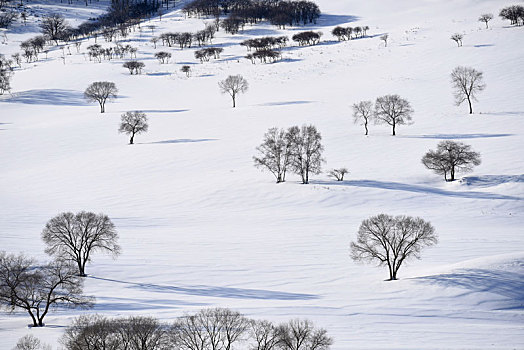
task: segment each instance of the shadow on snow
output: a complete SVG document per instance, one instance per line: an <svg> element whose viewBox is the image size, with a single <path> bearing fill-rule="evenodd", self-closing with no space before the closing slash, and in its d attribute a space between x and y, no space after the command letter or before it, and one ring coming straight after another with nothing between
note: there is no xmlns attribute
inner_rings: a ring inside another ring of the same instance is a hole
<svg viewBox="0 0 524 350"><path fill-rule="evenodd" d="M10 96L0 98L0 102L9 103L35 104L38 105L54 105L77 106L85 106L89 105L85 99L84 100L83 92L59 89L33 89L35 90L30 90L14 93Z"/></svg>
<svg viewBox="0 0 524 350"><path fill-rule="evenodd" d="M156 142L140 143L143 144L169 144L188 143L195 143L212 141L216 141L219 139L171 139L173 140L154 141Z"/></svg>
<svg viewBox="0 0 524 350"><path fill-rule="evenodd" d="M312 184L323 185L362 187L372 188L419 193L439 195L443 196L464 198L477 199L502 200L523 200L523 198L519 197L496 194L493 193L465 191L451 191L425 186L383 181L369 180L355 180L351 181L311 181Z"/></svg>
<svg viewBox="0 0 524 350"><path fill-rule="evenodd" d="M399 136L402 138L412 138L433 139L439 139L443 140L454 139L464 139L487 138L491 138L502 137L515 136L512 134L436 134L432 135L417 135L409 136L411 135L403 136Z"/></svg>
<svg viewBox="0 0 524 350"><path fill-rule="evenodd" d="M89 276L89 278L123 284L129 286L129 288L161 293L175 293L208 297L218 297L225 298L246 299L269 300L307 300L318 299L319 297L311 294L293 293L254 289L249 289L225 287L207 286L203 285L183 287L161 285L148 283L139 283Z"/></svg>
<svg viewBox="0 0 524 350"><path fill-rule="evenodd" d="M511 303L502 309L524 309L524 273L498 270L478 269L464 269L451 273L413 278L414 281L439 285L446 287L452 287L466 289L475 292L493 293L510 299Z"/></svg>
<svg viewBox="0 0 524 350"><path fill-rule="evenodd" d="M505 183L512 183L510 182L517 183L524 182L524 175L490 175L478 176L464 177L461 182L469 186L485 187L489 187L499 185Z"/></svg>

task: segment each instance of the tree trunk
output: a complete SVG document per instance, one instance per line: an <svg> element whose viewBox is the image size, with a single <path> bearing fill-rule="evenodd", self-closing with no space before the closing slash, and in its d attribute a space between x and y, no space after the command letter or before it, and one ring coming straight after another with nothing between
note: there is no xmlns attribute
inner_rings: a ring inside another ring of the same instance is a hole
<svg viewBox="0 0 524 350"><path fill-rule="evenodd" d="M454 167L452 167L450 173L450 177L451 175L450 181L454 181L455 179L455 171Z"/></svg>
<svg viewBox="0 0 524 350"><path fill-rule="evenodd" d="M473 114L472 105L471 101L468 95L468 100L469 108L470 112L469 110L469 114Z"/></svg>
<svg viewBox="0 0 524 350"><path fill-rule="evenodd" d="M237 107L236 106L236 98L234 94L232 96L233 104L233 108Z"/></svg>
<svg viewBox="0 0 524 350"><path fill-rule="evenodd" d="M392 136L395 136L396 134L396 127L395 123L393 123L392 128Z"/></svg>
<svg viewBox="0 0 524 350"><path fill-rule="evenodd" d="M86 277L85 270L85 263L80 262L82 261L77 261L77 263L79 270L79 276L82 277Z"/></svg>
<svg viewBox="0 0 524 350"><path fill-rule="evenodd" d="M134 135L133 133L130 139L130 144L134 144Z"/></svg>
<svg viewBox="0 0 524 350"><path fill-rule="evenodd" d="M106 112L105 111L105 104L104 102L100 102L101 112L102 113Z"/></svg>
<svg viewBox="0 0 524 350"><path fill-rule="evenodd" d="M368 125L367 120L364 125L365 127L365 134L367 137L368 133Z"/></svg>
<svg viewBox="0 0 524 350"><path fill-rule="evenodd" d="M34 327L38 327L38 325L37 320L29 308L28 310L27 310L31 318L32 318L33 324Z"/></svg>

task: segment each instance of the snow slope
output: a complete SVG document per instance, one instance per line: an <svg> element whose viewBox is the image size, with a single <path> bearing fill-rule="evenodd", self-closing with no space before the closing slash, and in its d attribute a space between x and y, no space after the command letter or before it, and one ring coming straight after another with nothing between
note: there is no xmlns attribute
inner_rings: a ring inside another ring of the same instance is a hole
<svg viewBox="0 0 524 350"><path fill-rule="evenodd" d="M309 318L336 338L332 349L524 349L524 209L523 141L524 129L524 74L523 27L515 28L495 17L487 31L477 18L483 12L497 13L508 2L495 0L400 0L339 1L317 0L324 14L312 29L325 32L321 46L285 49L282 63L251 65L238 42L259 35L291 35L304 27L280 30L265 24L249 27L234 37L220 32L214 44L225 49L220 60L199 64L193 57L194 49L152 48L149 29L131 36L128 43L139 48L138 58L147 65L142 75L130 76L120 60L91 63L72 48L64 66L59 49L49 52L49 58L16 69L12 94L0 97L0 249L46 259L39 235L47 220L62 211L89 210L108 214L117 226L124 253L116 260L97 255L88 269L85 291L98 299L94 311L111 316L141 313L170 321L188 311L215 306L232 307L252 317L281 321L294 317ZM423 260L410 262L400 270L400 281L385 282L386 270L369 265L357 265L349 259L348 247L363 219L379 213L417 215L432 222L439 235L439 244L423 252ZM327 169L346 165L352 173L340 184L321 174L308 185L301 185L293 174L285 184L275 185L272 176L253 167L252 157L267 128L313 123L322 132ZM413 126L400 126L394 138L386 126L371 126L370 137L365 137L361 126L352 124L351 104L393 92L409 100L415 110ZM421 166L421 156L443 139L463 141L482 154L482 164L461 181L447 183ZM28 318L24 313L0 314L0 348L10 349L19 337L29 332L55 345L65 326L81 311L57 311L48 317L45 329L27 329ZM459 64L483 70L487 87L474 106L475 114L454 105L448 74ZM82 92L92 81L113 80L119 88L119 99L106 105L106 114L100 114L97 105L83 101ZM150 124L149 133L135 137L137 144L129 147L126 136L117 133L120 115L127 110L146 111ZM168 31L193 31L204 27L205 19L186 19L177 10L152 21L156 34ZM250 83L250 91L239 97L236 110L231 108L229 97L219 94L217 82L231 74L242 74ZM335 25L369 25L371 38L339 43L329 33ZM19 41L36 34L19 26L7 34L10 41L0 49L5 55L18 51ZM170 65L160 65L152 54L163 49L174 53ZM63 14L75 21L91 16L80 6ZM465 33L464 47L458 48L448 37L455 32ZM191 64L193 72L189 79L179 70L183 64ZM391 35L387 48L377 37L384 33ZM100 13L102 6L88 11Z"/></svg>

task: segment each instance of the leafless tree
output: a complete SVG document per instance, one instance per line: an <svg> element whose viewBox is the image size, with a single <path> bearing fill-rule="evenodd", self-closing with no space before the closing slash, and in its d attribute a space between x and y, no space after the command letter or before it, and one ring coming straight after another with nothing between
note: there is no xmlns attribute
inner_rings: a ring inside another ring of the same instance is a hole
<svg viewBox="0 0 524 350"><path fill-rule="evenodd" d="M50 310L55 307L78 308L90 308L93 300L83 295L83 282L76 273L75 267L64 260L56 260L45 265L36 265L34 261L21 255L10 255L0 251L0 304L9 310L23 309L30 315L34 327L40 327L44 326L43 320Z"/></svg>
<svg viewBox="0 0 524 350"><path fill-rule="evenodd" d="M478 20L480 22L484 22L486 26L486 30L487 29L489 28L488 24L494 17L494 15L490 13L486 13L481 15Z"/></svg>
<svg viewBox="0 0 524 350"><path fill-rule="evenodd" d="M177 319L170 329L169 336L172 344L175 344L179 349L186 350L208 350L210 341L207 331L202 326L200 317L196 315L186 315Z"/></svg>
<svg viewBox="0 0 524 350"><path fill-rule="evenodd" d="M454 181L456 172L467 172L472 170L473 166L477 166L481 164L480 154L471 150L471 146L460 142L450 141L442 141L437 146L437 151L429 150L422 159L424 166L429 169L440 175L444 175L445 181ZM450 177L448 180L448 174Z"/></svg>
<svg viewBox="0 0 524 350"><path fill-rule="evenodd" d="M456 42L458 47L461 47L463 43L462 44L462 40L464 36L464 35L459 33L455 33L449 38L452 40Z"/></svg>
<svg viewBox="0 0 524 350"><path fill-rule="evenodd" d="M239 75L230 76L224 80L218 83L220 90L223 94L227 93L231 96L233 104L233 108L237 107L236 106L236 98L239 93L245 93L248 89L249 85L247 81L243 76Z"/></svg>
<svg viewBox="0 0 524 350"><path fill-rule="evenodd" d="M280 333L276 326L272 323L268 321L262 320L250 320L250 333L255 345L252 348L252 350L277 350L280 343Z"/></svg>
<svg viewBox="0 0 524 350"><path fill-rule="evenodd" d="M396 280L398 271L404 261L413 257L420 258L420 253L423 247L431 246L437 243L437 236L432 225L420 218L415 218L407 216L398 216L394 217L386 214L379 214L363 221L359 229L356 242L351 242L350 248L351 252L351 258L356 261L361 261L378 262L379 265L387 265L389 272L389 280Z"/></svg>
<svg viewBox="0 0 524 350"><path fill-rule="evenodd" d="M354 123L362 123L365 128L365 135L368 135L368 125L371 120L373 116L373 105L371 101L361 101L361 102L353 104L352 109L353 107L353 113Z"/></svg>
<svg viewBox="0 0 524 350"><path fill-rule="evenodd" d="M170 58L171 58L172 54L168 52L164 52L163 51L155 53L155 56L159 61L162 64L168 63Z"/></svg>
<svg viewBox="0 0 524 350"><path fill-rule="evenodd" d="M65 19L62 15L58 14L51 14L43 19L40 25L43 34L49 37L49 39L55 41L55 44L58 45L58 41L62 38L62 35L69 27Z"/></svg>
<svg viewBox="0 0 524 350"><path fill-rule="evenodd" d="M241 314L239 312L224 308L218 308L214 309L214 313L219 315L220 322L222 326L221 335L221 348L224 350L233 350L233 344L241 340L248 331L249 323L248 319Z"/></svg>
<svg viewBox="0 0 524 350"><path fill-rule="evenodd" d="M321 171L321 166L324 161L322 154L324 148L321 143L321 135L313 125L303 125L301 128L294 126L288 129L286 136L290 154L290 166L295 173L301 176L303 184L309 184L309 174L319 174Z"/></svg>
<svg viewBox="0 0 524 350"><path fill-rule="evenodd" d="M134 138L136 134L140 134L148 131L148 126L146 114L140 111L129 111L121 115L121 123L119 129L119 133L124 133L130 135L130 139L129 143L132 144L134 143Z"/></svg>
<svg viewBox="0 0 524 350"><path fill-rule="evenodd" d="M36 350L48 348L51 349L47 345L42 343L38 338L30 334L28 334L18 339L16 346L11 350Z"/></svg>
<svg viewBox="0 0 524 350"><path fill-rule="evenodd" d="M46 253L54 256L74 262L78 267L78 275L82 277L86 277L85 270L86 263L91 260L92 254L99 251L108 253L115 257L120 253L120 247L117 243L118 235L113 224L107 215L82 211L75 214L68 212L61 213L48 221L42 233L42 239L47 246Z"/></svg>
<svg viewBox="0 0 524 350"><path fill-rule="evenodd" d="M101 109L101 113L105 113L105 104L107 100L113 99L117 97L118 90L114 82L100 81L102 82L95 82L88 86L84 93L84 97L89 101L95 101L99 103Z"/></svg>
<svg viewBox="0 0 524 350"><path fill-rule="evenodd" d="M123 67L128 69L129 70L131 75L136 74L140 74L145 65L143 62L135 61L137 60L131 60L133 61L128 61L123 64Z"/></svg>
<svg viewBox="0 0 524 350"><path fill-rule="evenodd" d="M285 350L327 350L333 342L331 338L327 336L327 332L322 329L315 329L314 325L308 320L294 319L278 327L280 347Z"/></svg>
<svg viewBox="0 0 524 350"><path fill-rule="evenodd" d="M259 157L253 157L254 161L256 167L269 170L275 177L277 183L285 182L286 172L290 162L290 147L288 141L289 141L285 130L274 127L269 129L264 135L264 139L261 145L256 148L259 153Z"/></svg>
<svg viewBox="0 0 524 350"><path fill-rule="evenodd" d="M169 342L167 334L166 327L156 319L152 317L138 316L132 316L125 319L117 320L117 326L120 331L122 341L129 344L129 349L136 350L162 350L171 348L168 343Z"/></svg>
<svg viewBox="0 0 524 350"><path fill-rule="evenodd" d="M191 74L191 67L188 65L184 65L183 67L182 65L181 71L187 75L185 76L189 78Z"/></svg>
<svg viewBox="0 0 524 350"><path fill-rule="evenodd" d="M386 47L387 47L387 43L389 38L389 36L387 33L383 35L380 37L380 41L381 40L384 42L385 46Z"/></svg>
<svg viewBox="0 0 524 350"><path fill-rule="evenodd" d="M474 69L475 68L459 66L454 69L451 74L455 100L457 106L461 105L464 101L468 100L469 109L469 113L473 115L472 101L477 101L476 95L485 89L486 85L483 81L483 73Z"/></svg>
<svg viewBox="0 0 524 350"><path fill-rule="evenodd" d="M398 95L385 95L376 99L375 106L374 117L376 123L382 124L384 123L392 126L392 135L396 136L396 126L401 125L412 124L412 118L413 110L409 102Z"/></svg>
<svg viewBox="0 0 524 350"><path fill-rule="evenodd" d="M349 170L346 168L341 168L337 169L333 169L329 171L329 176L334 178L338 181L342 181L344 180L344 176L349 173Z"/></svg>
<svg viewBox="0 0 524 350"><path fill-rule="evenodd" d="M60 339L60 343L68 350L102 349L107 350L118 350L122 349L122 345L126 344L126 338L121 337L117 331L117 327L118 322L108 319L100 315L82 315L73 320L72 324L66 329L63 335Z"/></svg>
<svg viewBox="0 0 524 350"><path fill-rule="evenodd" d="M155 50L157 47L157 43L159 40L159 38L157 37L152 37L150 40L151 43L153 43L154 47Z"/></svg>

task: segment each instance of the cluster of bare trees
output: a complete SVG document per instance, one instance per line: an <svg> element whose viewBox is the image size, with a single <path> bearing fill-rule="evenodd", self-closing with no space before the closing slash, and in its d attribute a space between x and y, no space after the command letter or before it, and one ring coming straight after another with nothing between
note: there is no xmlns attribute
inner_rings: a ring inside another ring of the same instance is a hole
<svg viewBox="0 0 524 350"><path fill-rule="evenodd" d="M136 75L141 74L142 70L145 66L146 65L142 62L134 60L130 60L132 61L128 61L123 64L123 67L128 69L131 75L135 74Z"/></svg>
<svg viewBox="0 0 524 350"><path fill-rule="evenodd" d="M361 123L365 128L365 135L368 135L368 124L373 121L376 124L386 124L392 126L392 135L396 136L396 127L399 125L408 125L412 123L412 118L413 110L409 102L398 95L386 95L377 98L374 105L371 101L361 101L353 105L353 117L355 123Z"/></svg>
<svg viewBox="0 0 524 350"><path fill-rule="evenodd" d="M165 350L169 349L192 350L230 350L234 348L239 348L263 350L328 350L333 341L324 329L315 327L311 321L296 319L277 325L269 321L250 319L238 312L223 308L203 309L193 314L187 314L179 318L169 325L151 317L137 316L110 319L99 315L91 315L81 316L74 320L72 325L67 328L60 341L63 346L68 350L103 349L122 350Z"/></svg>
<svg viewBox="0 0 524 350"><path fill-rule="evenodd" d="M11 87L10 82L13 75L13 73L12 60L8 59L4 55L0 54L0 95L1 95L11 90Z"/></svg>
<svg viewBox="0 0 524 350"><path fill-rule="evenodd" d="M432 225L428 222L418 217L402 216L398 216L394 217L386 214L381 214L362 221L358 231L356 241L350 243L351 258L359 263L361 261L373 263L377 263L381 266L388 266L389 280L396 280L399 269L403 263L411 258L420 258L421 249L427 246L431 246L437 244L438 238Z"/></svg>
<svg viewBox="0 0 524 350"><path fill-rule="evenodd" d="M241 42L240 45L246 47L248 52L254 49L255 51L268 50L280 49L284 48L287 44L288 40L288 36L283 36L275 37L268 36L264 37L256 38L252 39L248 39Z"/></svg>
<svg viewBox="0 0 524 350"><path fill-rule="evenodd" d="M363 27L358 26L353 28L354 27L346 27L336 26L332 31L332 35L338 37L336 38L340 41L345 41L350 40L355 38L359 38L366 37L367 35L367 31L369 30L369 26L361 26Z"/></svg>
<svg viewBox="0 0 524 350"><path fill-rule="evenodd" d="M195 0L185 5L183 9L187 16L215 16L218 20L221 14L227 14L230 16L223 21L230 21L225 26L239 28L246 24L255 24L263 20L268 20L271 24L281 27L312 23L316 22L320 14L320 9L314 2L301 0L301 1L278 0L270 1L242 0ZM226 33L230 29L234 28L227 28Z"/></svg>
<svg viewBox="0 0 524 350"><path fill-rule="evenodd" d="M292 36L292 40L296 42L301 46L314 45L318 44L320 41L321 37L323 34L322 32L306 31L305 32L301 32L296 34Z"/></svg>
<svg viewBox="0 0 524 350"><path fill-rule="evenodd" d="M136 58L136 56L138 49L128 44L126 45L117 44L112 47L108 47L104 48L99 44L93 44L87 47L89 60L100 63L104 59L110 60L116 57L123 59L129 55L129 58Z"/></svg>
<svg viewBox="0 0 524 350"><path fill-rule="evenodd" d="M220 58L220 54L223 52L223 48L213 47L207 47L209 48L205 48L198 50L196 50L194 54L195 58L200 60L201 63L209 61L212 58L216 59Z"/></svg>
<svg viewBox="0 0 524 350"><path fill-rule="evenodd" d="M510 21L511 25L515 25L519 26L524 24L524 6L520 5L513 5L504 8L500 11L499 16L502 18Z"/></svg>
<svg viewBox="0 0 524 350"><path fill-rule="evenodd" d="M46 246L45 252L54 258L50 263L40 264L33 259L20 255L8 254L0 251L0 306L12 311L21 309L28 312L35 327L44 327L44 319L51 309L58 307L75 308L90 308L94 302L94 298L86 297L83 293L83 279L86 275L85 271L86 265L95 253L100 252L108 253L115 257L120 253L120 247L117 242L118 236L114 225L107 215L83 211L75 214L70 212L60 213L46 223L41 235L42 239Z"/></svg>
<svg viewBox="0 0 524 350"><path fill-rule="evenodd" d="M268 171L274 175L277 183L285 182L286 175L289 170L300 176L303 184L308 184L310 174L319 174L321 171L321 165L325 161L322 156L324 148L321 142L321 135L313 125L303 125L302 127L292 126L286 130L277 128L271 128L265 133L263 141L261 145L257 147L258 155L253 158L256 167Z"/></svg>
<svg viewBox="0 0 524 350"><path fill-rule="evenodd" d="M186 48L190 48L194 42L197 42L198 46L206 45L207 44L211 44L215 34L216 30L213 25L207 25L205 29L195 33L185 32L173 32L163 33L157 37L150 39L155 43L160 40L163 46L174 47L172 46L178 45L182 49Z"/></svg>

